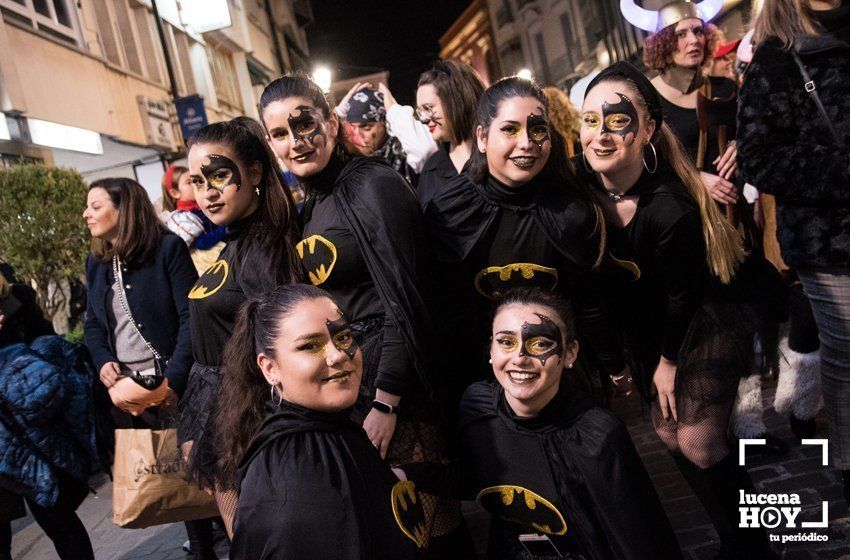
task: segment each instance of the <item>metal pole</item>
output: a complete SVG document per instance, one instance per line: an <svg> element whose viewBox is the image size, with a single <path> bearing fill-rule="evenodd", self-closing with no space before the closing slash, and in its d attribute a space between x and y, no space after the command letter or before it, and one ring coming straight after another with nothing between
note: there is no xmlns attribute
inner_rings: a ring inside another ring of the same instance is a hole
<svg viewBox="0 0 850 560"><path fill-rule="evenodd" d="M156 0L151 0L152 9L156 24L159 37L163 51L165 61L171 90L172 100L176 102L179 97L172 63L165 35L164 26L158 11Z"/></svg>

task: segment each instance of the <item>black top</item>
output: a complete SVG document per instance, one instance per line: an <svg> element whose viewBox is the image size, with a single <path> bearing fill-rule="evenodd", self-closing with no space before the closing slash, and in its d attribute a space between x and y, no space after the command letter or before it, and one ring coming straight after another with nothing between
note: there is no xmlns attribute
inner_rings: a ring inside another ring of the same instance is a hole
<svg viewBox="0 0 850 560"><path fill-rule="evenodd" d="M595 215L589 202L581 199L574 186L567 186L539 177L520 188L509 188L491 178L483 184L477 184L462 173L446 185L443 190L425 209L436 269L432 277L435 302L432 308L443 332L446 349L457 343L463 350L460 356L473 357L461 367L478 369L479 375L466 371L462 375L480 378L486 371L485 351L491 328L490 317L495 302L510 288L527 285L556 289L573 301L580 336L609 374L619 373L623 366L622 347L610 335L601 301L601 295L591 281L590 272L599 249Z"/></svg>
<svg viewBox="0 0 850 560"><path fill-rule="evenodd" d="M495 560L532 559L538 557L524 554L518 535L534 533L547 535L562 554L577 553L589 560L679 559L681 555L676 540L651 481L624 425L610 412L593 405L589 396L575 390L565 378L556 395L536 417L519 418L506 402L503 387L492 381L477 382L462 397L460 426L463 434L463 455L459 463L446 467L433 463L404 465L403 469L422 491L474 499L493 515L487 557Z"/></svg>
<svg viewBox="0 0 850 560"><path fill-rule="evenodd" d="M249 271L254 267L268 266L258 255L250 251L246 255L244 265L240 266L236 253L255 214L242 221L229 225L224 240L227 244L219 256L217 261L202 274L189 293L189 305L191 316L192 349L195 361L202 365L220 366L224 346L230 338L234 328L236 316L240 306L250 297L257 297L263 293L263 288L258 285L250 272L242 275L242 269Z"/></svg>
<svg viewBox="0 0 850 560"><path fill-rule="evenodd" d="M619 272L616 278L606 276L606 290L612 307L619 314L631 354L651 380L651 374L661 355L675 362L692 317L703 301L706 282L709 277L699 209L674 173L662 164L654 175L645 171L628 193L640 195L634 216L623 229L607 222L608 248ZM582 171L597 188L604 189L594 176Z"/></svg>
<svg viewBox="0 0 850 560"><path fill-rule="evenodd" d="M192 362L192 349L194 341L190 338L190 311L187 296L198 277L185 243L177 236L169 233L161 236L156 249L145 260L135 259L123 263L122 274L127 303L140 332L162 357L169 358L165 374L172 389L180 396L187 381ZM89 254L86 265L86 282L88 289L86 320L84 325L86 344L92 355L97 372L106 362L115 362L114 335L109 318L109 298L114 282L113 261L103 261Z"/></svg>
<svg viewBox="0 0 850 560"><path fill-rule="evenodd" d="M445 185L452 179L459 175L449 156L448 149L448 144L441 144L438 150L426 159L421 173L418 180L417 188L417 195L421 206L424 210L428 202L440 193ZM470 160L467 160L460 172L465 172L469 166Z"/></svg>
<svg viewBox="0 0 850 560"><path fill-rule="evenodd" d="M850 1L843 0L840 6L836 8L828 10L808 10L812 16L824 29L827 32L843 42L850 44Z"/></svg>
<svg viewBox="0 0 850 560"><path fill-rule="evenodd" d="M661 95L661 100L664 120L682 144L692 161L696 163L699 139L699 128L696 109L686 108L674 104ZM737 86L734 81L723 77L709 77L711 85L711 97L718 99L727 99L737 94ZM719 155L716 129L712 128L708 131L704 171L712 173L716 172L716 168L712 163ZM727 138L730 142L736 137L734 128L727 132Z"/></svg>
<svg viewBox="0 0 850 560"><path fill-rule="evenodd" d="M368 439L362 428L348 419L348 411L337 413L323 413L283 401L279 407L272 409L254 439L241 466L242 481L229 558L236 560L284 559L363 560L404 560L418 557L417 536L424 534L424 515L407 501L402 508L400 491L410 484L399 482Z"/></svg>
<svg viewBox="0 0 850 560"><path fill-rule="evenodd" d="M424 349L430 332L428 314L419 289L420 261L423 256L423 236L420 211L411 188L399 174L377 158L354 158L349 160L335 153L324 170L307 180L308 195L302 213L304 237L296 248L312 283L329 291L349 321L356 322L376 317L383 317L383 338L376 380L376 388L401 396L429 388Z"/></svg>
<svg viewBox="0 0 850 560"><path fill-rule="evenodd" d="M11 289L7 297L0 300L0 314L6 315L0 332L0 348L16 343L30 343L39 336L54 334L52 324L46 320L36 300L36 294L32 288L24 284L11 284ZM13 313L7 314L10 309L14 309Z"/></svg>

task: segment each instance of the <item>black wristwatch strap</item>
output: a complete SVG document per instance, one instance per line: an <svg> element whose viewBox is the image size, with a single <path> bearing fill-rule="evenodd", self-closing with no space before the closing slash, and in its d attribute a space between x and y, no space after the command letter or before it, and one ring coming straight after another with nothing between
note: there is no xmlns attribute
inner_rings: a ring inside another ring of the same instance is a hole
<svg viewBox="0 0 850 560"><path fill-rule="evenodd" d="M393 414L397 412L398 408L397 406L393 406L389 404L376 399L372 402L372 408L384 413L389 414Z"/></svg>

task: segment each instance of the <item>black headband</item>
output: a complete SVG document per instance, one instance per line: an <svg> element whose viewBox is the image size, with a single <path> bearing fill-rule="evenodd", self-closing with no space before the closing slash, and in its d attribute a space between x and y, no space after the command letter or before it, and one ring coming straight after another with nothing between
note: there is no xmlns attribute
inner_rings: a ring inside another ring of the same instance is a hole
<svg viewBox="0 0 850 560"><path fill-rule="evenodd" d="M655 132L660 131L663 120L663 115L661 99L660 95L647 77L633 65L624 61L619 61L604 69L595 77L591 81L588 85L585 91L585 96L598 84L604 80L619 77L625 78L633 83L644 100L647 106L650 118L656 123Z"/></svg>

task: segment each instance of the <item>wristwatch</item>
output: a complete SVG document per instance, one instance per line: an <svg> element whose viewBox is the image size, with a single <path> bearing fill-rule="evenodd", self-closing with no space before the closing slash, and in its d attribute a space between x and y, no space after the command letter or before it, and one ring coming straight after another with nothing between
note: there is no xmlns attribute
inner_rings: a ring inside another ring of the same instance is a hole
<svg viewBox="0 0 850 560"><path fill-rule="evenodd" d="M377 410L380 412L388 414L393 414L397 413L398 406L393 406L389 404L376 399L372 402L372 408Z"/></svg>

